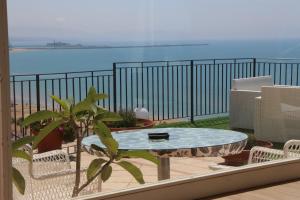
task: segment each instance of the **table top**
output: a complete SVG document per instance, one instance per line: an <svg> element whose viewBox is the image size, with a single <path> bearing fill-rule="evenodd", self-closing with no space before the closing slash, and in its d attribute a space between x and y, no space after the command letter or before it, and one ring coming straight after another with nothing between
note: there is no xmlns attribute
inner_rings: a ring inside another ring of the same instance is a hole
<svg viewBox="0 0 300 200"><path fill-rule="evenodd" d="M127 131L123 131L112 133L113 137L119 142L119 149L126 150L148 150L154 152L159 155L176 156L213 156L226 155L238 153L245 147L248 136L244 133L228 130L201 128L157 128L155 129L144 129ZM104 147L96 135L92 135L83 139L82 144L87 147L93 144ZM165 132L169 133L169 140L148 140L148 133L161 133Z"/></svg>

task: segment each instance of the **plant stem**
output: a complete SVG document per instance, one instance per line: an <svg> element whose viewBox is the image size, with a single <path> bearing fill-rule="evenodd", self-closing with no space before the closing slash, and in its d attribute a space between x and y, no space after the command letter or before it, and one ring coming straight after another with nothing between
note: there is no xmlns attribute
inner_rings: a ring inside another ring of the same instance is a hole
<svg viewBox="0 0 300 200"><path fill-rule="evenodd" d="M76 136L77 140L76 149L77 149L76 156L76 174L75 183L73 191L72 197L74 197L78 196L79 192L78 188L79 188L80 181L80 177L81 161L81 144L82 136L80 134L78 129L76 129Z"/></svg>
<svg viewBox="0 0 300 200"><path fill-rule="evenodd" d="M113 159L111 159L107 162L106 163L106 164L102 166L101 170L97 173L92 178L88 180L78 188L78 193L91 183L93 180L101 174L104 168L105 167L110 165L113 161Z"/></svg>

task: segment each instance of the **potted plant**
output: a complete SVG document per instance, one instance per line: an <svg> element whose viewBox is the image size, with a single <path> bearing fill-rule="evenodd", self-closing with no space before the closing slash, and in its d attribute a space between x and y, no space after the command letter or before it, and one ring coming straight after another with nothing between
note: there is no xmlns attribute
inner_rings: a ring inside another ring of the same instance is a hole
<svg viewBox="0 0 300 200"><path fill-rule="evenodd" d="M59 128L57 128L53 130L38 144L38 152L41 153L57 149L61 149L63 139L61 131L60 132ZM33 123L29 126L30 128L30 133L35 136L39 134L40 130L42 129L50 123L50 121L44 120L40 121L38 121L34 123Z"/></svg>
<svg viewBox="0 0 300 200"><path fill-rule="evenodd" d="M249 157L251 148L255 146L260 146L270 148L274 147L273 146L272 142L266 141L257 140L253 137L249 137L247 144L243 151L241 153L227 156L224 156L224 165L235 166L241 166L247 164L248 162Z"/></svg>
<svg viewBox="0 0 300 200"><path fill-rule="evenodd" d="M70 125L66 123L65 123L63 124L62 124L58 127L50 132L38 145L38 152L41 153L57 149L61 149L62 147L62 143L64 142L66 143L75 141L75 137L71 130ZM31 124L30 125L30 134L35 136L39 134L39 132L51 122L51 120L40 120L42 121L37 121Z"/></svg>
<svg viewBox="0 0 300 200"><path fill-rule="evenodd" d="M95 88L91 87L89 90L86 98L80 102L76 103L71 100L62 100L55 96L52 96L55 102L59 104L62 108L62 111L39 111L25 118L22 124L24 126L28 126L34 123L44 120L49 120L49 123L39 131L38 135L35 136L33 140L33 148L37 148L41 141L47 137L50 132L58 128L63 124L68 124L69 133L70 133L76 138L76 147L78 150L76 153L76 175L72 197L78 196L80 192L96 178L96 177L101 176L102 181L108 180L112 172L111 164L113 163L120 166L126 170L140 183L144 183L142 172L133 164L122 159L130 157L147 159L157 164L158 162L157 158L148 152L146 151L123 151L118 149L119 145L117 141L113 137L109 129L104 122L118 121L122 119L118 114L110 112L96 105L97 100L102 100L108 96L104 94L97 94ZM81 143L84 136L89 130L93 130L105 148L94 145L91 146L94 150L102 153L106 157L95 158L90 164L87 170L87 182L82 183L80 179L81 163ZM81 123L82 127L78 128Z"/></svg>
<svg viewBox="0 0 300 200"><path fill-rule="evenodd" d="M119 121L112 122L108 122L107 124L111 131L133 130L136 129L152 128L154 126L154 122L150 120L144 119L138 119L136 116L135 112L132 110L128 110L120 109L118 113L119 115L122 119Z"/></svg>

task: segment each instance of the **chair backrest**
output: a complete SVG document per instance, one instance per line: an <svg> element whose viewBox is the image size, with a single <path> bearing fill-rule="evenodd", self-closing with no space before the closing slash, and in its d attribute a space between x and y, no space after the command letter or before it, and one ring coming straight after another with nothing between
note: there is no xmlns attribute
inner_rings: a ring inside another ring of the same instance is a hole
<svg viewBox="0 0 300 200"><path fill-rule="evenodd" d="M287 158L300 158L300 140L290 140L286 142L283 149L284 151L284 156Z"/></svg>
<svg viewBox="0 0 300 200"><path fill-rule="evenodd" d="M232 82L232 89L235 90L246 90L257 91L261 91L261 87L264 86L274 86L273 81L271 76L261 76L259 77L244 78L238 79L233 79Z"/></svg>
<svg viewBox="0 0 300 200"><path fill-rule="evenodd" d="M261 107L262 126L261 130L267 138L263 139L280 142L285 142L292 139L300 139L300 87L290 86L289 87L285 86L283 87L274 86L272 87L262 87L262 109Z"/></svg>

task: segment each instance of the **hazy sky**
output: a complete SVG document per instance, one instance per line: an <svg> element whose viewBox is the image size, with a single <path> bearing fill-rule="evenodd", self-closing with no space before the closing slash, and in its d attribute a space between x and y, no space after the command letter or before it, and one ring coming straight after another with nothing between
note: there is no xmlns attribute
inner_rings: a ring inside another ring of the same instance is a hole
<svg viewBox="0 0 300 200"><path fill-rule="evenodd" d="M300 34L300 0L8 0L9 30L11 40L22 39L47 40L51 39L89 42L94 41L100 42L105 41L134 41L151 42L172 40L176 41L183 40L197 40L201 41L209 39L260 39L269 38L273 39L282 38L299 38Z"/></svg>

